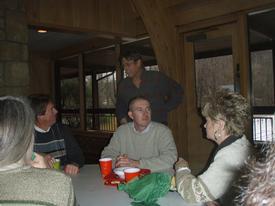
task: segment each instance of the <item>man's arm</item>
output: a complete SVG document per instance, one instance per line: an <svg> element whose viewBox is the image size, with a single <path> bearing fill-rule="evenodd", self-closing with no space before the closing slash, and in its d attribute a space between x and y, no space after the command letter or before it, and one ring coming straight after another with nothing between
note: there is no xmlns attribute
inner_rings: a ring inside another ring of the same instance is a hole
<svg viewBox="0 0 275 206"><path fill-rule="evenodd" d="M71 164L81 167L84 165L84 157L81 149L78 144L74 138L72 134L66 126L61 125L60 127L59 127L63 134L64 134L64 139L66 148L67 162L64 164Z"/></svg>
<svg viewBox="0 0 275 206"><path fill-rule="evenodd" d="M178 83L174 80L164 74L162 74L162 83L163 81L165 85L167 98L166 101L167 110L170 111L177 107L182 101L183 97L183 89L179 83Z"/></svg>
<svg viewBox="0 0 275 206"><path fill-rule="evenodd" d="M177 159L177 151L176 146L171 132L168 128L164 128L166 129L160 133L162 135L157 139L159 140L157 145L154 146L158 148L159 152L159 156L151 158L146 159L142 159L138 162L140 162L140 167L143 168L147 168L152 170L152 172L159 171L172 171L173 165Z"/></svg>
<svg viewBox="0 0 275 206"><path fill-rule="evenodd" d="M120 124L124 124L127 123L128 113L128 102L125 102L122 97L123 90L123 86L121 82L118 86L117 96L116 105L116 115L118 120Z"/></svg>
<svg viewBox="0 0 275 206"><path fill-rule="evenodd" d="M105 147L101 154L101 158L112 158L112 164L113 162L112 166L115 167L115 163L117 158L120 154L120 139L118 135L117 136L117 132L115 132L110 141L109 145Z"/></svg>

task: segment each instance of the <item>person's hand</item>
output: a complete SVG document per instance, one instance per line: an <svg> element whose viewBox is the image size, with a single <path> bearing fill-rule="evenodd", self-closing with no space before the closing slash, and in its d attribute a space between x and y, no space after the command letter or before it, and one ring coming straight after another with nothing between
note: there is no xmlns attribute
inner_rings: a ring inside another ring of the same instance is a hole
<svg viewBox="0 0 275 206"><path fill-rule="evenodd" d="M64 167L64 171L66 174L73 175L80 173L79 172L79 167L73 164L68 164Z"/></svg>
<svg viewBox="0 0 275 206"><path fill-rule="evenodd" d="M34 153L35 157L34 160L31 161L31 166L37 168L47 168L48 166L48 165L44 157L43 156L36 153Z"/></svg>
<svg viewBox="0 0 275 206"><path fill-rule="evenodd" d="M135 160L129 159L127 155L125 154L118 156L116 160L115 167L139 167L140 164L138 160Z"/></svg>
<svg viewBox="0 0 275 206"><path fill-rule="evenodd" d="M49 154L48 154L44 156L45 161L46 159L47 167L49 168L53 168L53 163L54 165L55 159Z"/></svg>
<svg viewBox="0 0 275 206"><path fill-rule="evenodd" d="M188 167L189 167L188 162L184 160L184 159L180 157L178 161L176 162L175 166L176 172L179 168Z"/></svg>

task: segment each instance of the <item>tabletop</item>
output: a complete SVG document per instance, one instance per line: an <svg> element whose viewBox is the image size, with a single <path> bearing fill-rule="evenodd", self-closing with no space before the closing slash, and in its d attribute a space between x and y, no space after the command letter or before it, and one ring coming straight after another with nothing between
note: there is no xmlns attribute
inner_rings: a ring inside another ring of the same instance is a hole
<svg viewBox="0 0 275 206"><path fill-rule="evenodd" d="M92 205L99 206L130 206L133 200L129 198L128 194L123 191L118 191L116 187L112 186L108 186L104 185L102 178L101 180L100 170L98 165L85 165L80 171L78 175L72 177L73 184L77 201L80 206L94 206ZM176 192L169 192L165 197L159 198L158 202L160 206L190 206L190 204L186 204L179 194Z"/></svg>

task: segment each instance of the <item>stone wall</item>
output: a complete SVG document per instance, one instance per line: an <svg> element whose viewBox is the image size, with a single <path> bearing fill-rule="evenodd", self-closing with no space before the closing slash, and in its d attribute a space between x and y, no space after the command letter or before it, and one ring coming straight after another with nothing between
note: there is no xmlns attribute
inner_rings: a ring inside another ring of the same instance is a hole
<svg viewBox="0 0 275 206"><path fill-rule="evenodd" d="M27 25L26 16L23 3L23 0L0 0L0 96L5 95L27 95L29 88L29 75L28 52L28 32Z"/></svg>

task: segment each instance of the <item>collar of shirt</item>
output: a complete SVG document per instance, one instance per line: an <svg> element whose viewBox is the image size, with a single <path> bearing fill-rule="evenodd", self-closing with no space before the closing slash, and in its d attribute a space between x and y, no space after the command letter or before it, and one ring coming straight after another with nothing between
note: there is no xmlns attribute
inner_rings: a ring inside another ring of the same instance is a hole
<svg viewBox="0 0 275 206"><path fill-rule="evenodd" d="M50 127L46 130L44 130L35 125L34 128L37 132L45 133L49 132L49 131L51 127Z"/></svg>
<svg viewBox="0 0 275 206"><path fill-rule="evenodd" d="M151 121L146 128L142 131L140 132L135 129L134 124L132 121L132 125L133 129L136 133L143 134L148 132L150 128L151 125Z"/></svg>

